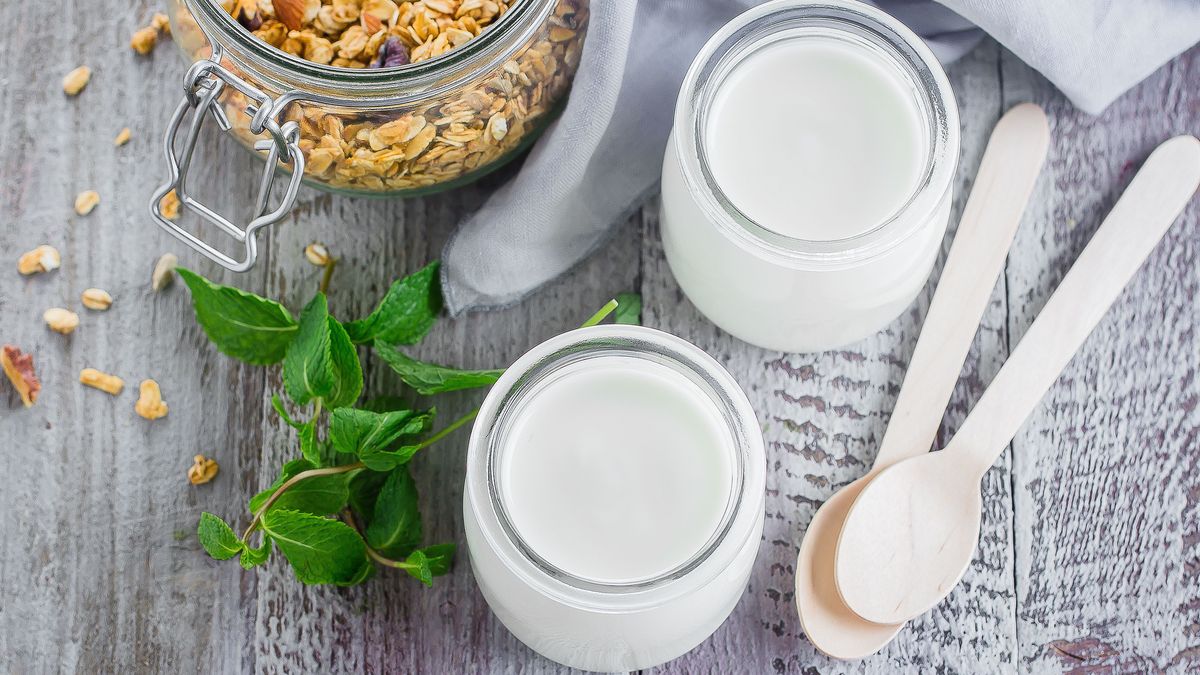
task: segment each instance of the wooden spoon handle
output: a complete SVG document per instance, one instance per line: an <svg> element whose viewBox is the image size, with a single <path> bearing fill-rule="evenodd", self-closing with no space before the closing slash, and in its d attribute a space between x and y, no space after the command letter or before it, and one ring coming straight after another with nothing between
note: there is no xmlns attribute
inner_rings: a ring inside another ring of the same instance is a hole
<svg viewBox="0 0 1200 675"><path fill-rule="evenodd" d="M897 462L930 450L954 387L1045 158L1049 142L1049 129L1044 111L1033 103L1023 103L1011 109L995 124L950 251L905 376L904 381L872 470L878 472Z"/></svg>
<svg viewBox="0 0 1200 675"><path fill-rule="evenodd" d="M980 477L992 465L1041 399L1192 197L1200 183L1200 141L1186 134L1164 142L1151 154L1057 288L946 449L969 453L971 465Z"/></svg>

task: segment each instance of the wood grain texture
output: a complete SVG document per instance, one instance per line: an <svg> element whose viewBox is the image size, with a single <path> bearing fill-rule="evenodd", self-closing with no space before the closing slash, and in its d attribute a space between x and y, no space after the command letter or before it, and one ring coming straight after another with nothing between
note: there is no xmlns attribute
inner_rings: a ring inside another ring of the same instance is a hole
<svg viewBox="0 0 1200 675"><path fill-rule="evenodd" d="M1019 668L1032 671L1116 672L1195 672L1200 666L1200 404L1200 249L1200 200L1193 200L1013 442L1015 513ZM1130 92L1099 117L1091 118L1070 109L1045 81L1006 54L1002 67L1007 101L1032 99L1048 107L1055 143L1045 169L1054 191L1034 201L1039 228L1018 233L1017 247L1025 254L1009 259L1009 334L1015 344L1152 148L1173 135L1200 132L1200 50L1193 49Z"/></svg>
<svg viewBox="0 0 1200 675"><path fill-rule="evenodd" d="M0 101L0 251L6 261L43 242L60 248L64 268L32 279L0 266L0 339L33 351L46 388L37 406L26 411L5 384L0 403L0 663L16 672L562 672L512 638L487 609L463 560L431 590L387 572L360 589L303 588L278 559L253 573L206 558L193 534L200 510L234 517L295 450L295 435L268 411L269 396L281 386L276 372L241 365L213 350L197 327L181 286L155 296L148 288L152 261L169 249L206 275L281 299L295 311L315 289L318 273L300 254L305 243L320 238L342 258L329 296L333 313L347 318L365 312L390 281L435 257L455 224L512 170L451 194L406 201L347 199L304 189L295 217L267 234L261 264L246 276L218 273L150 224L143 204L164 173L158 147L168 110L177 100L184 62L168 42L147 59L127 49L130 32L147 22L157 3L77 2L74 21L55 20L53 3L0 3L0 18L23 29L0 43L7 85ZM666 673L1050 671L1091 666L1119 671L1195 669L1200 648L1198 418L1197 209L1192 209L1060 384L985 482L985 517L979 557L945 605L911 625L884 653L859 663L833 662L816 653L801 635L790 595L795 548L814 509L833 490L865 471L879 441L933 288L882 333L841 351L791 356L753 349L713 329L682 297L664 262L652 203L581 267L516 308L441 323L415 354L469 367L502 366L545 338L575 325L613 293L636 288L647 297L646 322L693 340L727 366L756 403L769 442L768 519L755 577L729 622L688 656L655 670ZM1009 104L1032 98L1050 110L1056 140L1050 173L1040 184L949 409L941 441L958 425L1144 154L1169 133L1200 128L1200 56L1193 50L1094 120L1078 114L1030 70L988 42L950 70L963 112L963 158L956 188L960 207L991 126ZM466 433L460 432L414 462L430 541L461 540L461 495ZM215 132L204 137L200 160L222 167L198 186L232 213L249 209L258 163ZM145 376L158 379L172 413L154 424L133 415L136 383ZM125 377L128 391L116 398L77 385L78 370L90 365ZM80 310L82 325L71 337L48 333L39 315L53 304ZM192 488L183 475L197 451L217 458L222 472L210 485ZM91 85L75 100L62 96L60 77L81 62L95 69ZM81 310L77 294L90 285L109 289L117 301L107 314ZM380 363L365 359L369 394L397 393L400 383ZM441 417L452 420L479 401L469 392L438 398ZM71 201L83 189L98 189L103 203L87 218L73 215ZM111 139L123 125L134 130L130 145L114 149ZM1064 456L1085 470L1066 474L1057 463Z"/></svg>

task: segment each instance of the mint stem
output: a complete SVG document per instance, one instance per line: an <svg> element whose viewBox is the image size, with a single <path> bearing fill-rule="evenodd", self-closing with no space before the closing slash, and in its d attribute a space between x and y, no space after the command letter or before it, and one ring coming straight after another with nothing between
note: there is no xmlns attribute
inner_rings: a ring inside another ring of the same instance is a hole
<svg viewBox="0 0 1200 675"><path fill-rule="evenodd" d="M291 487L297 483L309 478L326 475L332 475L351 471L366 467L361 461L351 464L332 467L312 469L300 472L282 484L267 500L254 515L254 517L242 536L244 542L260 522L262 517L276 500Z"/></svg>
<svg viewBox="0 0 1200 675"><path fill-rule="evenodd" d="M331 257L324 267L322 278L319 284L319 292L327 295L332 276L337 263L339 259Z"/></svg>
<svg viewBox="0 0 1200 675"><path fill-rule="evenodd" d="M603 320L617 308L619 303L614 299L612 299L580 326L581 328L585 328L593 326L599 323Z"/></svg>
<svg viewBox="0 0 1200 675"><path fill-rule="evenodd" d="M435 443L448 435L460 427L474 419L479 412L479 408L477 408L456 420L440 431L419 444L418 449L422 449Z"/></svg>

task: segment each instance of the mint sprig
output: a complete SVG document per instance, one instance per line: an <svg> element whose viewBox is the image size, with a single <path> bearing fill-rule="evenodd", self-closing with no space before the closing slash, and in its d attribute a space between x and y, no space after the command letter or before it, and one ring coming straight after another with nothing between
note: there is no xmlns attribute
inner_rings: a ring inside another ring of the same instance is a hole
<svg viewBox="0 0 1200 675"><path fill-rule="evenodd" d="M330 266L318 292L304 307L297 320L279 303L235 288L218 285L186 269L179 272L191 291L197 321L218 350L250 364L282 364L283 388L295 411L276 393L270 403L283 421L297 432L299 456L285 463L272 484L249 500L249 522L240 537L228 523L214 514L203 512L196 531L203 549L216 560L237 559L245 570L265 563L276 549L288 560L301 583L351 586L371 578L379 567L398 569L427 585L450 569L456 545L449 543L421 546L424 533L416 484L408 464L415 455L474 420L477 409L433 432L434 410L415 410L403 397L377 397L357 406L363 390L363 370L355 344L366 344L414 390L422 396L492 385L504 370L463 370L411 358L395 346L417 344L435 323L442 306L437 262L393 283L374 311L360 320L343 323L331 315L325 293ZM628 293L611 302L585 322L585 327L599 322L615 311L617 321L637 320L641 300Z"/></svg>

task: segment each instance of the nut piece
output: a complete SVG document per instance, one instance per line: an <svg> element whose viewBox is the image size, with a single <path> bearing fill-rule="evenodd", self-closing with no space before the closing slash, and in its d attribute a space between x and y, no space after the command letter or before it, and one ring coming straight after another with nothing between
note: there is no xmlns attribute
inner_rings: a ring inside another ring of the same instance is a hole
<svg viewBox="0 0 1200 675"><path fill-rule="evenodd" d="M89 288L84 291L81 296L81 301L84 306L89 309L101 311L107 310L111 306L113 299L111 295L102 289L96 288Z"/></svg>
<svg viewBox="0 0 1200 675"><path fill-rule="evenodd" d="M23 254L18 261L18 270L21 274L26 275L50 271L58 268L62 262L59 252L54 248L48 245L41 245Z"/></svg>
<svg viewBox="0 0 1200 675"><path fill-rule="evenodd" d="M168 407L162 399L159 385L152 379L146 379L141 382L139 390L139 398L135 405L135 410L137 414L148 420L155 420L166 416L168 412Z"/></svg>
<svg viewBox="0 0 1200 675"><path fill-rule="evenodd" d="M121 146L127 143L131 138L131 131L127 126L118 133L113 142L114 146Z"/></svg>
<svg viewBox="0 0 1200 675"><path fill-rule="evenodd" d="M74 203L74 208L77 214L81 216L87 215L100 203L100 197L99 193L93 190L88 190L78 194Z"/></svg>
<svg viewBox="0 0 1200 675"><path fill-rule="evenodd" d="M161 256L156 263L152 275L152 289L155 291L161 291L171 284L175 277L175 269L178 263L177 257L171 253L166 253Z"/></svg>
<svg viewBox="0 0 1200 675"><path fill-rule="evenodd" d="M180 205L180 201L175 190L173 188L161 199L159 204L162 215L169 220L174 220L178 218Z"/></svg>
<svg viewBox="0 0 1200 675"><path fill-rule="evenodd" d="M25 407L30 407L36 402L41 386L34 369L32 356L24 353L17 347L5 344L0 352L0 362L6 375L20 396Z"/></svg>
<svg viewBox="0 0 1200 675"><path fill-rule="evenodd" d="M162 13L157 13L152 17L151 26L167 35L171 35L171 28L168 16Z"/></svg>
<svg viewBox="0 0 1200 675"><path fill-rule="evenodd" d="M79 381L83 384L100 390L113 395L117 395L123 390L124 384L122 379L114 375L107 374L92 368L85 368L80 373Z"/></svg>
<svg viewBox="0 0 1200 675"><path fill-rule="evenodd" d="M72 333L79 326L79 318L77 314L64 308L51 308L44 312L43 317L50 329L65 335Z"/></svg>
<svg viewBox="0 0 1200 675"><path fill-rule="evenodd" d="M321 0L274 0L272 4L278 19L291 30L300 30L305 22L311 21L316 18L322 5Z"/></svg>
<svg viewBox="0 0 1200 675"><path fill-rule="evenodd" d="M304 249L305 256L310 263L316 266L321 267L327 266L330 263L331 259L328 249L323 243L317 242L313 242Z"/></svg>
<svg viewBox="0 0 1200 675"><path fill-rule="evenodd" d="M132 49L142 55L148 55L154 48L158 39L158 30L153 26L147 26L135 31L131 38L130 45Z"/></svg>
<svg viewBox="0 0 1200 675"><path fill-rule="evenodd" d="M79 66L67 74L62 81L63 90L67 95L74 96L80 93L86 86L90 80L91 70L88 66Z"/></svg>
<svg viewBox="0 0 1200 675"><path fill-rule="evenodd" d="M198 454L194 456L194 464L188 470L188 480L194 485L204 484L210 482L218 473L219 467L216 461Z"/></svg>

